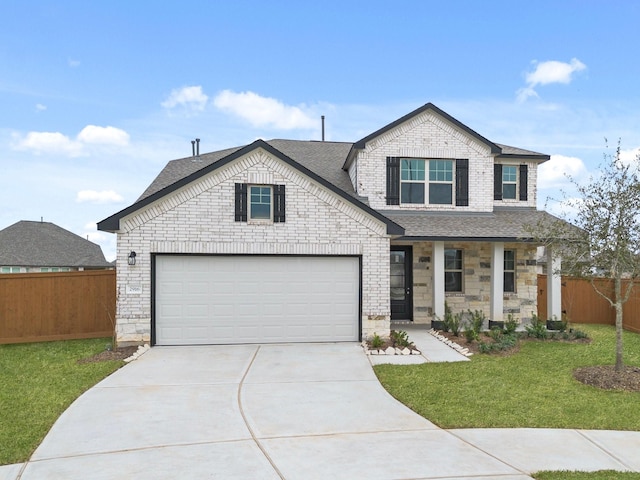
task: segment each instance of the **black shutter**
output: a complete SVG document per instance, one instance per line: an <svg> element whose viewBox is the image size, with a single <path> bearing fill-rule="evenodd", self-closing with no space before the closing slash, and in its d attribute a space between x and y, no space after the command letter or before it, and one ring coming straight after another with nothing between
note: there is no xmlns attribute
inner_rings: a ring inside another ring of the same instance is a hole
<svg viewBox="0 0 640 480"><path fill-rule="evenodd" d="M247 184L235 183L235 221L247 221Z"/></svg>
<svg viewBox="0 0 640 480"><path fill-rule="evenodd" d="M528 165L520 165L519 172L519 201L528 201Z"/></svg>
<svg viewBox="0 0 640 480"><path fill-rule="evenodd" d="M468 185L469 163L468 159L456 159L456 206L469 206L469 189Z"/></svg>
<svg viewBox="0 0 640 480"><path fill-rule="evenodd" d="M502 200L502 165L498 164L494 164L494 200Z"/></svg>
<svg viewBox="0 0 640 480"><path fill-rule="evenodd" d="M274 193L273 196L273 221L277 223L285 222L285 185L274 185L273 188Z"/></svg>
<svg viewBox="0 0 640 480"><path fill-rule="evenodd" d="M400 205L400 159L396 157L387 157L387 186L386 205Z"/></svg>

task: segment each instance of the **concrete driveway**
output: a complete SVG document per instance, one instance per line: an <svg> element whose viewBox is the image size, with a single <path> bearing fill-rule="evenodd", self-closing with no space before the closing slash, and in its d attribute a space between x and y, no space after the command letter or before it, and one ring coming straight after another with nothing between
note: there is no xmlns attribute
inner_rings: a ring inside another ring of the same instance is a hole
<svg viewBox="0 0 640 480"><path fill-rule="evenodd" d="M258 479L461 479L465 478L515 480L530 478L526 472L555 467L548 454L553 448L570 453L564 468L575 468L576 462L585 469L640 469L640 460L633 460L640 447L640 436L631 437L630 458L609 455L607 448L630 440L613 436L588 438L588 432L538 430L533 433L516 430L441 430L390 397L377 380L359 344L337 344L208 346L196 347L156 347L85 393L63 414L17 477L23 480L50 479L165 479L186 478ZM545 454L540 458L532 458L537 446Z"/></svg>

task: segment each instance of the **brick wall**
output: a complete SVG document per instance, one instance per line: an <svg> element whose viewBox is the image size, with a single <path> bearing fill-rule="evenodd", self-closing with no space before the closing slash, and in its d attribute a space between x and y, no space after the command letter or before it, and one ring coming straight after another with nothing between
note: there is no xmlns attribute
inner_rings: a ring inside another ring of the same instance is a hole
<svg viewBox="0 0 640 480"><path fill-rule="evenodd" d="M151 253L234 254L331 255L362 255L362 334L366 337L375 333L384 334L389 332L389 241L385 225L274 157L261 150L257 150L207 175L138 212L121 220L121 231L118 235L117 279L118 290L117 328L119 341L123 343L149 341L151 316ZM234 222L234 183L286 184L286 223ZM132 250L137 252L137 265L127 265L127 256Z"/></svg>
<svg viewBox="0 0 640 480"><path fill-rule="evenodd" d="M520 160L507 161L501 159L501 163L518 165L528 164L528 199L525 203L518 200L493 201L493 171L494 157L487 146L428 110L367 143L366 148L359 153L349 170L350 177L359 194L368 198L371 206L376 209L385 210L425 210L425 205L403 205L391 206L386 204L386 157L438 158L449 159L469 159L469 207L457 207L453 205L427 205L428 210L457 211L493 211L494 206L519 206L536 207L537 162Z"/></svg>

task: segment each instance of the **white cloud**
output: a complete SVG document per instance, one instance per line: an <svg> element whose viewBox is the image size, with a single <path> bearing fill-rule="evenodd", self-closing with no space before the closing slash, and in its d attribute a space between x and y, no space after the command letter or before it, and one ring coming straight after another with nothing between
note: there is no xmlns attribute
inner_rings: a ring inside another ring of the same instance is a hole
<svg viewBox="0 0 640 480"><path fill-rule="evenodd" d="M203 111L208 101L208 96L202 92L202 86L187 86L179 89L174 89L167 98L167 99L160 104L165 108L170 109L181 106L191 110Z"/></svg>
<svg viewBox="0 0 640 480"><path fill-rule="evenodd" d="M43 111L47 109L48 108L44 105L39 103L37 104L36 105L36 110L39 111Z"/></svg>
<svg viewBox="0 0 640 480"><path fill-rule="evenodd" d="M244 119L256 127L271 127L285 130L317 128L319 121L307 112L308 108L303 105L299 106L289 106L273 98L261 96L251 91L236 93L225 89L214 98L214 104L218 109Z"/></svg>
<svg viewBox="0 0 640 480"><path fill-rule="evenodd" d="M73 68L79 67L81 62L78 60L73 59L69 58L68 61L68 65Z"/></svg>
<svg viewBox="0 0 640 480"><path fill-rule="evenodd" d="M640 147L628 150L620 150L620 161L626 164L631 164L634 162L638 165L640 157Z"/></svg>
<svg viewBox="0 0 640 480"><path fill-rule="evenodd" d="M77 140L86 144L103 144L121 146L126 146L129 142L129 134L123 130L110 126L103 127L92 125L88 125L77 135Z"/></svg>
<svg viewBox="0 0 640 480"><path fill-rule="evenodd" d="M76 202L81 203L87 202L97 204L118 203L124 201L123 197L119 194L112 190L94 191L96 190L83 190L78 192L76 198Z"/></svg>
<svg viewBox="0 0 640 480"><path fill-rule="evenodd" d="M18 150L29 150L38 155L42 153L54 154L58 153L67 155L72 157L76 157L82 155L82 144L73 140L59 132L30 132L23 138L14 136L17 140L13 147Z"/></svg>
<svg viewBox="0 0 640 480"><path fill-rule="evenodd" d="M538 95L534 88L540 85L546 85L554 83L569 84L573 79L575 73L586 69L586 65L576 58L573 58L569 63L557 61L534 62L535 68L533 71L526 74L526 81L527 85L517 91L517 98L519 102L523 102L530 97L537 97Z"/></svg>
<svg viewBox="0 0 640 480"><path fill-rule="evenodd" d="M29 150L37 155L44 154L62 154L71 157L76 157L88 154L85 147L89 145L96 145L127 146L129 142L129 134L123 130L111 126L103 127L92 125L88 125L80 132L74 140L59 132L28 132L23 138L18 134L13 134L14 141L11 147L17 150Z"/></svg>
<svg viewBox="0 0 640 480"><path fill-rule="evenodd" d="M560 187L568 184L567 174L576 180L586 173L586 168L583 162L580 158L560 155L551 155L551 159L542 164L538 169L538 185L542 188L551 188Z"/></svg>

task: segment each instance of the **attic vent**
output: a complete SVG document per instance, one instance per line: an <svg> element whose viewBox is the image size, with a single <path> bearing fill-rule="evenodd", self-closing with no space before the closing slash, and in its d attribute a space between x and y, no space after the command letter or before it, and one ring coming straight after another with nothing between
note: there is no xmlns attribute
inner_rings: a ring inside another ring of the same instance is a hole
<svg viewBox="0 0 640 480"><path fill-rule="evenodd" d="M323 114L321 117L321 137L323 143L325 140L325 117Z"/></svg>

